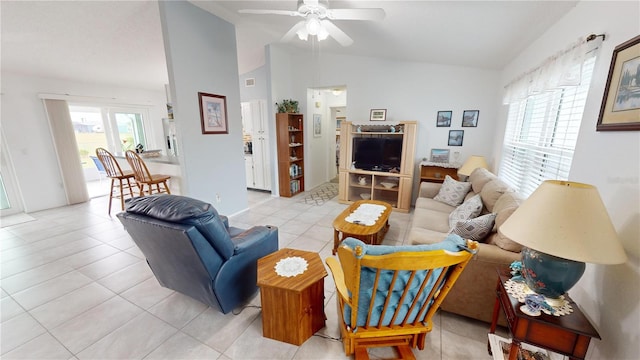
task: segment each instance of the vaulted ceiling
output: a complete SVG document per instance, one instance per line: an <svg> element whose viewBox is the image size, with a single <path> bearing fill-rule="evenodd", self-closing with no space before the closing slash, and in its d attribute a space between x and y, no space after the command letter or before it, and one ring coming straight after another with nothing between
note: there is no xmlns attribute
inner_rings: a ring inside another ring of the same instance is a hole
<svg viewBox="0 0 640 360"><path fill-rule="evenodd" d="M1 27L1 70L28 74L89 82L158 89L168 82L158 7L154 1L2 1L0 5ZM500 69L574 6L577 1L330 1L330 8L374 7L385 9L386 17L381 21L333 21L355 41L350 47L342 47L331 38L318 43L301 41L296 38L285 46L323 52L378 57L407 61L426 62L494 69ZM239 9L269 9L296 10L296 0L284 1L189 1L195 5L236 25L240 74L261 66L264 62L264 45L278 41L300 18L287 16L238 14Z"/></svg>

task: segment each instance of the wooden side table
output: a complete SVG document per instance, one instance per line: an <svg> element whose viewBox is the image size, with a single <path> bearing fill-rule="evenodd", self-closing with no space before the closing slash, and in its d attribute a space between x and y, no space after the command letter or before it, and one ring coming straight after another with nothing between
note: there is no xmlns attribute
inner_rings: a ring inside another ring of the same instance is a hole
<svg viewBox="0 0 640 360"><path fill-rule="evenodd" d="M456 166L448 167L444 166L432 165L421 163L420 182L426 182L443 183L446 175L448 175L454 179L458 181L458 174L457 176L458 167Z"/></svg>
<svg viewBox="0 0 640 360"><path fill-rule="evenodd" d="M257 277L257 284L260 288L262 311L263 336L296 345L300 345L316 332L325 326L324 301L324 278L328 275L318 253L285 248L264 257L258 260ZM279 260L289 257L301 257L307 261L308 267L303 273L292 277L279 276L274 269Z"/></svg>
<svg viewBox="0 0 640 360"><path fill-rule="evenodd" d="M598 333L574 301L565 295L574 311L569 315L557 316L542 314L536 317L526 315L520 309L521 304L506 292L504 285L511 276L508 269L502 269L497 271L499 276L496 291L497 298L494 307L490 334L495 333L500 308L505 313L509 329L512 335L512 342L509 360L516 360L521 341L567 356L571 359L584 359L586 355L591 338L602 339Z"/></svg>

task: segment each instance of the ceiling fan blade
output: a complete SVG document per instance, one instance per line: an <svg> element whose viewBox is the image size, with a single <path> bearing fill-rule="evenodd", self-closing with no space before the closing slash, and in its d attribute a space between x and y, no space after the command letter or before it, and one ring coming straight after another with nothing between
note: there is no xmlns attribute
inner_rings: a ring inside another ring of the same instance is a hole
<svg viewBox="0 0 640 360"><path fill-rule="evenodd" d="M269 15L273 14L274 15L279 15L300 16L305 16L297 11L281 10L272 10L250 9L243 9L238 11L239 13L248 14L252 14Z"/></svg>
<svg viewBox="0 0 640 360"><path fill-rule="evenodd" d="M341 45L345 47L353 44L353 40L345 33L335 25L331 22L327 20L322 20L321 23L327 31L331 37L333 37Z"/></svg>
<svg viewBox="0 0 640 360"><path fill-rule="evenodd" d="M305 5L312 6L318 6L318 0L303 0L303 2Z"/></svg>
<svg viewBox="0 0 640 360"><path fill-rule="evenodd" d="M303 20L301 21L300 21L296 24L282 37L280 41L283 42L288 42L292 40L297 34L298 31L305 28L305 21Z"/></svg>
<svg viewBox="0 0 640 360"><path fill-rule="evenodd" d="M378 21L383 20L386 14L384 10L380 8L369 8L365 9L326 9L327 18L334 20L363 20Z"/></svg>

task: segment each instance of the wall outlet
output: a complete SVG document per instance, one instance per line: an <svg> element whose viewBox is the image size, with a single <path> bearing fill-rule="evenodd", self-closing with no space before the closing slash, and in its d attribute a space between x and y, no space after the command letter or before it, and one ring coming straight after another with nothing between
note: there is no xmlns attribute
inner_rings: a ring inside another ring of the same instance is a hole
<svg viewBox="0 0 640 360"><path fill-rule="evenodd" d="M221 198L219 193L216 193L216 201L217 203L221 203Z"/></svg>

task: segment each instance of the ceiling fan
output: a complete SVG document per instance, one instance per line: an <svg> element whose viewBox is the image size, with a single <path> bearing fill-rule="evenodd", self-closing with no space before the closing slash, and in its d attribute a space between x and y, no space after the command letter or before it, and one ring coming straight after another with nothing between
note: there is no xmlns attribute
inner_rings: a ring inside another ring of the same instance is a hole
<svg viewBox="0 0 640 360"><path fill-rule="evenodd" d="M296 34L300 40L307 40L309 35L316 36L319 41L324 40L329 36L333 37L337 42L343 46L350 46L354 41L343 31L329 20L362 20L377 21L382 20L385 16L385 11L379 8L337 9L330 9L327 0L298 0L298 7L297 11L281 10L263 10L249 9L239 10L240 13L253 14L271 14L280 15L299 16L305 18L292 27L283 37L281 41L286 42L292 40Z"/></svg>

